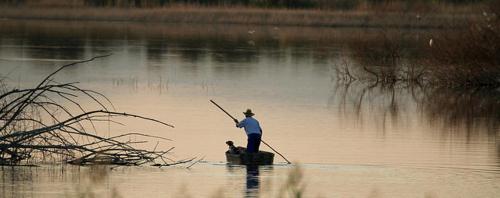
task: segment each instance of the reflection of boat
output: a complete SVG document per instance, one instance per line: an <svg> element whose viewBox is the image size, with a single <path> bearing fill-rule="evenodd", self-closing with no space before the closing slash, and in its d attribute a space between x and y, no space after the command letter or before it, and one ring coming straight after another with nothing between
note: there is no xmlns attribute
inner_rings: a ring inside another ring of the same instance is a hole
<svg viewBox="0 0 500 198"><path fill-rule="evenodd" d="M229 146L229 150L225 152L227 161L229 164L242 165L273 165L274 153L264 151L260 151L257 153L248 153L246 152L246 148L242 147L235 147L232 141L228 141L225 143Z"/></svg>
<svg viewBox="0 0 500 198"><path fill-rule="evenodd" d="M238 148L241 152L236 153L229 150L225 153L227 161L229 164L242 165L273 165L274 153L264 151L260 151L257 153L246 153L246 148L242 147L238 147Z"/></svg>

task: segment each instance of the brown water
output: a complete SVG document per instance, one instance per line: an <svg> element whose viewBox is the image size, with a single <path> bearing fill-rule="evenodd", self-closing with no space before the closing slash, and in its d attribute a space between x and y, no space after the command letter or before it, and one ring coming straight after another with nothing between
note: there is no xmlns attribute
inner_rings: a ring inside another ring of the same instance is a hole
<svg viewBox="0 0 500 198"><path fill-rule="evenodd" d="M127 126L104 127L103 133L115 134L134 131L170 138L175 141L160 143L161 148L176 147L171 157L177 159L196 157L204 160L187 170L184 166L160 168L140 167L115 168L96 184L88 180L90 168L47 165L38 168L22 167L2 167L1 172L0 197L60 197L75 196L80 192L94 193L98 196L110 197L118 194L123 197L208 197L277 196L293 166L287 165L277 156L278 165L249 170L245 167L229 167L224 164L225 140L232 140L240 146L246 142L244 133L233 126L232 121L210 103L208 99L214 99L235 116L242 118L241 112L251 107L263 126L265 140L290 160L301 164L307 197L497 197L500 193L500 95L498 90L458 90L399 85L387 87L375 86L363 82L343 83L336 80L335 66L344 62L356 64L360 62L349 47L357 41L375 37L379 29L343 29L321 28L226 26L70 22L0 21L0 63L1 73L11 85L21 87L31 86L62 64L112 52L112 56L66 70L57 75L56 80L63 82L79 81L82 87L93 89L108 96L119 111L141 114L174 124L176 128L172 129L137 120L126 120ZM410 39L403 42L426 43L425 37L431 33L419 30L403 30ZM419 58L417 53L406 61ZM270 150L263 145L262 150Z"/></svg>

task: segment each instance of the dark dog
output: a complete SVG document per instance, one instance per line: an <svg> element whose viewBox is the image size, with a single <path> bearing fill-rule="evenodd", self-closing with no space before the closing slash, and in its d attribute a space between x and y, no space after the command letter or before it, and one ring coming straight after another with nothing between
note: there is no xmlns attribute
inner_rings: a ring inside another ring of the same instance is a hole
<svg viewBox="0 0 500 198"><path fill-rule="evenodd" d="M238 154L240 153L240 149L234 146L234 143L231 141L226 141L226 143L229 147L229 149L230 153L234 154Z"/></svg>

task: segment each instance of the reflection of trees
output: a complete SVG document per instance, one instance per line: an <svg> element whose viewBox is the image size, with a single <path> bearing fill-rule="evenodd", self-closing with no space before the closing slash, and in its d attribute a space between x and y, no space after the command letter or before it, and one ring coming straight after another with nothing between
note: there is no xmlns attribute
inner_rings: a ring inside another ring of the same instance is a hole
<svg viewBox="0 0 500 198"><path fill-rule="evenodd" d="M222 40L215 39L214 42L211 42L209 48L214 51L213 59L218 63L246 62L246 63L251 62L256 62L258 59L258 51L250 47L241 44L247 43L245 39L238 40L234 41Z"/></svg>
<svg viewBox="0 0 500 198"><path fill-rule="evenodd" d="M500 92L489 89L458 89L436 88L425 88L417 85L401 84L392 84L388 85L373 83L375 84L369 84L358 81L353 81L346 83L338 82L334 88L333 93L329 100L329 106L338 109L339 113L345 115L346 117L353 116L362 124L363 120L367 118L375 119L373 121L383 124L384 130L388 120L392 124L398 124L404 120L403 117L408 117L422 115L424 119L429 122L434 126L439 126L454 130L464 130L468 134L481 132L485 132L489 135L497 135L500 124Z"/></svg>
<svg viewBox="0 0 500 198"><path fill-rule="evenodd" d="M181 43L179 43L182 50L180 53L181 58L185 61L188 62L196 62L206 56L206 42L200 39L196 39L192 38L193 39L186 39Z"/></svg>
<svg viewBox="0 0 500 198"><path fill-rule="evenodd" d="M463 127L468 132L476 132L484 130L490 135L496 135L500 126L500 92L488 89L472 89L468 90L460 89L447 89L441 88L439 89L434 89L427 92L422 103L423 108L428 119L431 123L440 122L450 127Z"/></svg>
<svg viewBox="0 0 500 198"><path fill-rule="evenodd" d="M146 44L146 46L147 56L149 60L158 61L162 59L162 55L168 52L168 46L167 42L160 40L148 40Z"/></svg>
<svg viewBox="0 0 500 198"><path fill-rule="evenodd" d="M264 26L254 27L234 25L207 25L199 24L195 25L169 24L117 23L42 21L44 22L24 21L20 22L0 21L0 34L5 36L1 39L10 39L20 45L45 46L45 48L39 48L29 51L30 58L52 58L79 59L90 53L106 53L110 50L116 51L124 48L131 53L140 53L145 50L148 59L157 62L165 59L165 54L172 53L181 57L183 62L197 63L206 58L216 63L244 64L260 62L264 56L269 61L283 62L287 61L296 63L305 62L315 65L324 65L336 58L338 46L343 43L358 39L361 30L323 28L289 27L283 27L277 28ZM255 33L250 35L249 31L254 29Z"/></svg>
<svg viewBox="0 0 500 198"><path fill-rule="evenodd" d="M35 35L21 39L22 45L26 45L32 48L29 52L29 57L35 58L48 59L78 59L83 57L84 52L85 40L81 39L51 38L50 36L42 35Z"/></svg>
<svg viewBox="0 0 500 198"><path fill-rule="evenodd" d="M424 38L429 36L425 33L421 35L408 32L384 30L370 37L363 37L347 44L348 48L352 55L349 57L350 63L338 64L335 68L339 82L332 98L341 97L339 104L343 113L354 115L360 120L367 116L365 111L375 109L375 113L382 115L382 120L375 120L384 124L390 119L394 125L401 116L411 116L409 111L404 114L408 107L415 108L415 112L421 114L423 119L428 121L433 125L443 126L448 129L465 131L469 134L478 131L485 131L489 134L497 134L500 120L499 112L500 108L500 93L490 89L472 89L468 86L455 86L451 80L452 87L462 87L454 89L441 87L436 85L435 70L429 70L425 63L428 57L429 45L427 41L421 41L420 36ZM447 86L449 82L439 84ZM449 75L453 75L453 71L449 71Z"/></svg>
<svg viewBox="0 0 500 198"><path fill-rule="evenodd" d="M410 88L402 85L394 84L387 86L375 83L372 84L364 83L360 81L354 81L347 83L342 83L338 82L334 88L333 93L330 98L328 104L333 109L337 109L342 116L349 118L353 117L359 124L363 125L367 120L382 124L383 130L384 132L387 128L386 124L390 123L394 124L398 124L398 121L405 120L401 118L404 114L409 112L411 107L410 103L419 99L414 95L419 95L421 91L420 87Z"/></svg>

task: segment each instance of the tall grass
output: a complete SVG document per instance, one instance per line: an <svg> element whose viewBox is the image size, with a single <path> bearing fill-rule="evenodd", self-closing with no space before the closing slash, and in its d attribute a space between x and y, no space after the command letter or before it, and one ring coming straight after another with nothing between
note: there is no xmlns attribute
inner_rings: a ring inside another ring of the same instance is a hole
<svg viewBox="0 0 500 198"><path fill-rule="evenodd" d="M294 167L289 172L287 178L285 182L280 189L279 193L277 197L280 198L299 198L304 197L305 187L304 181L303 180L303 176L304 178L303 172L300 166L296 166Z"/></svg>

